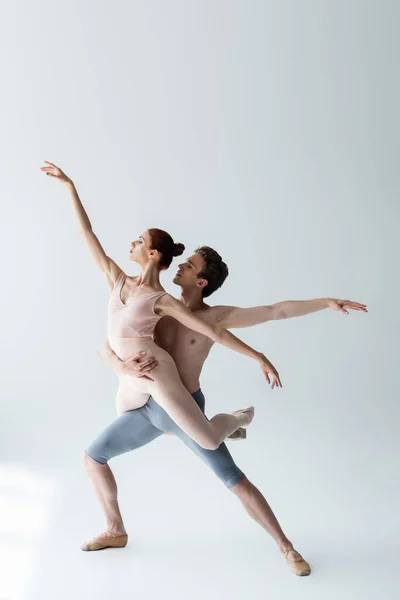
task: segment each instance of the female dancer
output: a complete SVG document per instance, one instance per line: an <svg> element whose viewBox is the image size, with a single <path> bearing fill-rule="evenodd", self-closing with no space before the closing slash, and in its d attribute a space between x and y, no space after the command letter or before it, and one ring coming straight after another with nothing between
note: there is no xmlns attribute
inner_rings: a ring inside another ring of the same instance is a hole
<svg viewBox="0 0 400 600"><path fill-rule="evenodd" d="M111 292L108 309L108 340L113 351L123 360L143 351L157 359L158 364L149 377L138 378L119 374L119 387L117 395L117 410L119 415L145 405L150 395L164 409L183 431L204 448L212 450L218 448L223 440L238 430L250 424L254 415L254 406L229 414L217 414L209 422L181 381L175 363L168 353L155 344L152 337L157 321L164 316L172 316L184 325L232 349L247 355L258 361L269 383L271 375L272 386L282 387L277 371L264 355L251 348L225 329L210 325L197 317L180 302L165 292L159 280L160 271L169 267L173 257L182 254L185 246L174 243L170 235L158 229L149 229L130 245L129 259L140 264L141 272L138 277L128 277L111 258L106 255L95 234L72 181L53 163L46 161L47 165L41 168L43 172L62 181L68 187L80 230L97 265L106 275Z"/></svg>

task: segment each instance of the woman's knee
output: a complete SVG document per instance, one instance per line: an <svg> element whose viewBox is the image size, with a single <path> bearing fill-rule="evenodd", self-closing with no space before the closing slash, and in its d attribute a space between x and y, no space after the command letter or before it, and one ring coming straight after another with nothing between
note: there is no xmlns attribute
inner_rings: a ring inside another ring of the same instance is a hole
<svg viewBox="0 0 400 600"><path fill-rule="evenodd" d="M211 450L216 450L219 448L220 444L221 443L219 439L217 439L212 436L209 439L208 437L206 441L204 444L200 444L204 449Z"/></svg>

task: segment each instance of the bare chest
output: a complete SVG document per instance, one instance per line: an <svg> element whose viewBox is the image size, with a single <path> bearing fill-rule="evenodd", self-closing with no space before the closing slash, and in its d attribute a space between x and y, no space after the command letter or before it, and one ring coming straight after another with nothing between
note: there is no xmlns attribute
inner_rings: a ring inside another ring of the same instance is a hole
<svg viewBox="0 0 400 600"><path fill-rule="evenodd" d="M174 357L179 357L180 360L185 359L191 360L195 357L199 358L207 356L214 343L212 340L205 336L187 328L171 317L164 317L158 322L155 333L155 342L162 347Z"/></svg>

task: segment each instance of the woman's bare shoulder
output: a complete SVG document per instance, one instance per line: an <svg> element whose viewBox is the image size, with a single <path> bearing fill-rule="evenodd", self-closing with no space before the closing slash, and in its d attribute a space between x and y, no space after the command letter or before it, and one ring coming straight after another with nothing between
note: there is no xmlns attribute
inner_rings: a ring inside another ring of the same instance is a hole
<svg viewBox="0 0 400 600"><path fill-rule="evenodd" d="M112 269L114 270L110 273L104 272L106 279L110 291L111 293L114 289L117 283L122 276L127 277L126 273L121 269ZM129 279L136 279L136 277L132 278Z"/></svg>

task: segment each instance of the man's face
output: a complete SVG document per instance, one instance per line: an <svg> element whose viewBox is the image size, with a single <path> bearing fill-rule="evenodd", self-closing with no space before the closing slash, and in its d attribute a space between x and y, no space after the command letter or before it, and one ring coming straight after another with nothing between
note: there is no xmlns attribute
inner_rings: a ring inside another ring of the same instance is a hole
<svg viewBox="0 0 400 600"><path fill-rule="evenodd" d="M206 280L198 277L199 273L205 268L205 261L199 254L195 253L179 265L178 270L172 282L186 289L197 287L200 289L206 284Z"/></svg>

